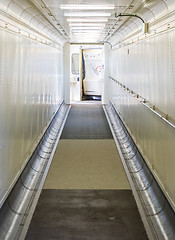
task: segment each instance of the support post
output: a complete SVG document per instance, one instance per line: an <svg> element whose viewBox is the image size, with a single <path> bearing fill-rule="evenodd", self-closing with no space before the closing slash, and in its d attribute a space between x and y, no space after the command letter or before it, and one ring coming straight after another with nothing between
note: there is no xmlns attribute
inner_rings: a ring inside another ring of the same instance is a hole
<svg viewBox="0 0 175 240"><path fill-rule="evenodd" d="M109 56L111 47L108 43L104 43L104 81L102 95L102 104L108 104L109 102Z"/></svg>
<svg viewBox="0 0 175 240"><path fill-rule="evenodd" d="M64 94L63 98L66 104L70 104L70 43L65 43L63 49L63 84Z"/></svg>

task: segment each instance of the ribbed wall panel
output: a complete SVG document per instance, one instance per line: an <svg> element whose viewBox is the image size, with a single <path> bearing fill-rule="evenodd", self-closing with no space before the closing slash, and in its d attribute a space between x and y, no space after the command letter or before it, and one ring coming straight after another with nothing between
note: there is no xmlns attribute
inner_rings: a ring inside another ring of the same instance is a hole
<svg viewBox="0 0 175 240"><path fill-rule="evenodd" d="M44 44L40 43L29 38L23 37L17 34L13 34L5 30L0 30L0 111L0 168L0 205L2 204L8 193L27 162L40 138L44 130L50 121L63 99L62 69L62 65L61 61L62 57L62 51Z"/></svg>
<svg viewBox="0 0 175 240"><path fill-rule="evenodd" d="M174 175L175 163L174 159L175 153L175 129L168 124L154 113L142 103L140 101L145 99L146 104L152 106L153 109L173 123L175 122L175 76L174 72L175 66L175 31L173 30L155 36L127 46L112 51L112 63L110 75L118 81L110 80L110 99L120 114L143 155L152 171L156 177L166 195L175 209L175 173ZM137 94L143 98L136 98ZM121 83L123 85L118 84L117 82Z"/></svg>

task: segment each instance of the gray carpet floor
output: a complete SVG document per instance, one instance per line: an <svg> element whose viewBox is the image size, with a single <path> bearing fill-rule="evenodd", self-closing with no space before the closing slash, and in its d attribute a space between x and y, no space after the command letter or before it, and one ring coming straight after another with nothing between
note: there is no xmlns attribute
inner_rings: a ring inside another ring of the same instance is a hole
<svg viewBox="0 0 175 240"><path fill-rule="evenodd" d="M70 111L64 128L62 134L61 139L111 139L113 138L106 118L103 109L101 105L97 104L76 104L78 105L73 105L73 106Z"/></svg>
<svg viewBox="0 0 175 240"><path fill-rule="evenodd" d="M133 197L131 191L127 190L120 190L116 191L112 190L53 190L44 190L42 193L29 230L26 240L53 240L57 239L62 240L148 240L144 229Z"/></svg>

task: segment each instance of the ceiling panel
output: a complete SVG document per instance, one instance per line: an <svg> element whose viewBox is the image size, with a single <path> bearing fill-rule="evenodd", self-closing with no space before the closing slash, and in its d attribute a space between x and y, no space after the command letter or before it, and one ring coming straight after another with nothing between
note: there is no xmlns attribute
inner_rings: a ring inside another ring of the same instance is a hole
<svg viewBox="0 0 175 240"><path fill-rule="evenodd" d="M133 33L135 28L137 30L142 28L142 22L138 19L131 17L123 17L115 18L119 13L137 14L146 20L155 20L154 14L159 15L158 13L166 14L166 11L169 11L166 0L59 0L40 0L49 10L57 21L65 31L69 37L70 42L93 42L97 43L101 42L110 41L111 37L114 38L116 33L121 34L125 32L125 36L129 31ZM65 9L65 5L67 7L71 5L73 6L69 9ZM113 6L113 9L107 9L109 6ZM79 9L83 5L83 10ZM105 9L101 9L104 5ZM123 29L124 26L127 29ZM167 0L172 1L174 0Z"/></svg>
<svg viewBox="0 0 175 240"><path fill-rule="evenodd" d="M33 29L38 35L39 33L54 44L63 44L68 41L78 43L89 42L100 43L109 42L113 45L120 43L131 36L137 35L137 37L146 33L141 29L148 24L143 25L143 22L149 22L151 26L155 25L163 17L169 17L174 16L175 4L175 0L0 0L0 6L4 14L10 14L18 21L22 21ZM132 14L136 14L142 18L141 20ZM108 9L111 5L112 8ZM65 9L65 5L66 7L69 9Z"/></svg>
<svg viewBox="0 0 175 240"><path fill-rule="evenodd" d="M132 10L134 2L138 2L140 1L124 0L119 0L117 1L111 0L59 0L61 1L54 0L42 0L63 27L67 31L70 36L71 42L99 42L103 41L104 37L112 26L115 21L115 12L120 13L125 11L129 6ZM61 5L73 5L74 9L60 9ZM75 5L86 6L83 8L88 8L81 10L78 6L77 10ZM106 8L113 5L114 9L107 9ZM69 24L76 24L80 26L72 26ZM100 30L100 24L104 24ZM105 9L99 9L103 7L104 5ZM93 9L88 9L92 7L93 5ZM63 16L65 15L71 15L69 16ZM110 16L104 16L108 14ZM97 9L94 8L97 6ZM85 15L87 16L80 16Z"/></svg>

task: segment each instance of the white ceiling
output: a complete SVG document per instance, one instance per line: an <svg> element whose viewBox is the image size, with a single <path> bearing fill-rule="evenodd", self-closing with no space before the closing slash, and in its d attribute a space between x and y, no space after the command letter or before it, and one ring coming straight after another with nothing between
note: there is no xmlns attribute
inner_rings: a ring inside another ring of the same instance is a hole
<svg viewBox="0 0 175 240"><path fill-rule="evenodd" d="M161 22L159 21L163 16L166 24L166 17L174 16L175 8L175 0L0 0L0 9L4 16L8 17L12 17L16 25L20 25L18 30L20 32L22 28L25 33L30 35L34 33L35 37L48 44L57 45L61 45L68 41L72 43L100 43L109 42L112 46L125 42L132 36L140 37L140 34L144 36L142 31L143 23L139 18L133 17L133 14L136 14L142 18L146 22L150 22L150 29L152 26L152 31L154 34L154 24ZM66 5L68 7L72 5L70 9L61 9L62 5ZM127 16L117 17L120 13L132 15L132 16ZM80 14L87 14L92 16L80 16ZM73 14L78 16L65 16L65 14L69 15ZM112 6L112 9L106 9L111 6ZM101 16L98 15L109 15L107 16ZM81 10L77 8L85 8Z"/></svg>
<svg viewBox="0 0 175 240"><path fill-rule="evenodd" d="M115 14L117 15L121 13L136 14L142 17L146 22L150 22L156 20L157 17L163 14L170 12L171 8L175 1L173 0L36 0L31 0L38 4L45 10L45 15L47 15L49 9L49 13L53 19L49 19L54 21L57 25L59 27L59 31L68 38L70 42L80 43L85 42L92 42L96 43L112 41L120 35L126 35L142 28L142 22L140 19L131 17L123 17L115 18ZM61 9L61 5L66 5L66 7L73 6L69 9ZM80 14L95 15L93 16L81 16L80 18ZM87 9L82 10L78 9L82 6ZM98 15L108 14L110 16L98 16ZM111 6L113 6L113 9L106 9ZM76 16L66 16L64 15L78 15ZM105 5L105 9L99 9L104 7ZM102 21L106 20L106 22Z"/></svg>
<svg viewBox="0 0 175 240"><path fill-rule="evenodd" d="M115 17L115 13L133 12L135 8L142 1L136 0L135 1L131 0L59 0L61 1L55 0L42 0L56 18L63 28L66 30L70 37L70 42L104 42L105 36L108 32L116 20ZM73 5L78 4L82 6L87 5L87 8L99 6L97 9L89 9L85 10L71 9L70 10L62 9L59 7L64 4L65 5ZM64 14L76 14L78 15L82 13L89 15L90 14L96 16L83 17L72 17L64 16ZM99 8L103 6L114 6L114 9L109 10L105 9L102 10ZM99 14L108 14L111 16L97 16ZM67 19L72 19L78 22L68 22ZM107 23L102 21L107 19ZM73 26L68 25L72 24Z"/></svg>

